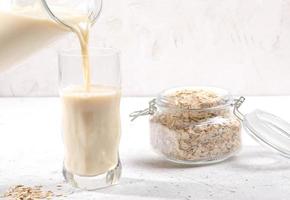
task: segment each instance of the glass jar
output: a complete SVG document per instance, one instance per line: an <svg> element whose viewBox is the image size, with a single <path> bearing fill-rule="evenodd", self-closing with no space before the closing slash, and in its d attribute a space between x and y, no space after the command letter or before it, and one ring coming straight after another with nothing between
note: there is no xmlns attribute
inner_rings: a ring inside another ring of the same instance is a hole
<svg viewBox="0 0 290 200"><path fill-rule="evenodd" d="M150 139L152 147L157 153L174 162L194 164L201 164L217 162L224 160L234 155L240 149L241 143L241 139L240 135L241 129L241 123L233 113L233 99L226 91L214 88L174 88L176 89L167 90L161 93L156 100L156 111L150 118ZM194 96L198 98L195 100L191 100ZM198 100L200 94L202 97Z"/></svg>
<svg viewBox="0 0 290 200"><path fill-rule="evenodd" d="M217 162L224 160L234 155L240 149L241 143L241 139L240 135L241 129L241 123L233 113L233 99L230 94L224 90L213 88L188 87L184 88L177 88L166 90L160 94L155 101L156 110L150 118L150 139L153 149L159 154L172 161L180 163L197 164L201 164Z"/></svg>
<svg viewBox="0 0 290 200"><path fill-rule="evenodd" d="M158 96L149 102L149 108L134 112L130 116L133 120L140 116L146 115L150 115L149 123L150 125L150 141L154 151L166 159L176 163L195 165L216 163L222 161L235 155L241 148L241 131L242 127L252 137L260 143L268 148L284 157L290 158L290 124L276 116L261 110L256 110L244 115L238 110L245 100L244 96L234 100L230 93L222 89L210 87L179 87L162 91Z"/></svg>

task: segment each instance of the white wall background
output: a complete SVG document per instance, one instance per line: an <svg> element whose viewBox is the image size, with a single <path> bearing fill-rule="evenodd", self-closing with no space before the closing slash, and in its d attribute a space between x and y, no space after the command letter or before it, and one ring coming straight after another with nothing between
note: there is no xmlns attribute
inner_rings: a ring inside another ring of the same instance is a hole
<svg viewBox="0 0 290 200"><path fill-rule="evenodd" d="M209 85L227 88L235 94L266 95L279 95L290 94L290 0L139 0L104 0L104 10L92 33L92 45L112 46L120 49L122 53L123 88L126 95L153 95L165 88L181 85ZM0 75L0 96L46 96L57 95L57 63L56 50L65 47L78 45L74 37L69 36L41 51L9 73Z"/></svg>

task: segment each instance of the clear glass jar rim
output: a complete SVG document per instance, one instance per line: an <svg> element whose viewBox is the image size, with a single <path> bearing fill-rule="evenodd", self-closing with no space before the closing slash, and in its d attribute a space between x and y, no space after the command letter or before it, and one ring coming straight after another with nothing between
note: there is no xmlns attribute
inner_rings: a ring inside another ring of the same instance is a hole
<svg viewBox="0 0 290 200"><path fill-rule="evenodd" d="M225 109L226 107L233 106L234 104L234 100L232 95L226 90L221 88L204 86L184 86L180 87L175 87L166 89L159 93L156 100L156 105L159 107L161 107L173 110L183 110L195 112L205 111L216 110ZM219 94L225 99L225 103L216 106L205 108L200 108L194 109L196 108L189 109L191 108L180 108L175 105L169 104L168 103L168 98L166 97L166 93L168 93L172 91L176 91L181 90L184 89L189 89L196 90L201 89L216 92L219 96Z"/></svg>

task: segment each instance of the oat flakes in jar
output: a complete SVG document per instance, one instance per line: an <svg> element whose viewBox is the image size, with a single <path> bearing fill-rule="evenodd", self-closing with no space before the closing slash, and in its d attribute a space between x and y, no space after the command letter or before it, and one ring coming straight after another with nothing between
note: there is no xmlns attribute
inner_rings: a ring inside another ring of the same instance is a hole
<svg viewBox="0 0 290 200"><path fill-rule="evenodd" d="M150 141L154 151L171 161L179 163L190 164L207 164L222 161L236 154L239 150L241 146L241 124L239 120L233 113L235 102L230 94L226 91L222 89L207 87L179 87L166 90L160 93L157 98L152 100L148 112L151 112L150 121Z"/></svg>

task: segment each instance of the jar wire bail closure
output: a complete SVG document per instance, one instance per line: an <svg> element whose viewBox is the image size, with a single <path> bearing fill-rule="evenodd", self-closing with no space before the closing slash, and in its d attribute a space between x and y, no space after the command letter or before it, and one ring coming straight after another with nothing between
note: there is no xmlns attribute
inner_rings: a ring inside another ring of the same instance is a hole
<svg viewBox="0 0 290 200"><path fill-rule="evenodd" d="M234 105L233 103L234 108L233 112L236 117L241 121L245 120L244 119L244 115L239 111L240 106L244 103L245 99L246 98L242 96L240 97L239 98L234 100Z"/></svg>
<svg viewBox="0 0 290 200"><path fill-rule="evenodd" d="M155 98L150 101L149 102L149 107L145 109L133 112L128 116L132 119L130 120L133 121L137 118L141 116L149 115L153 115L156 111L157 109L156 104L156 100Z"/></svg>

